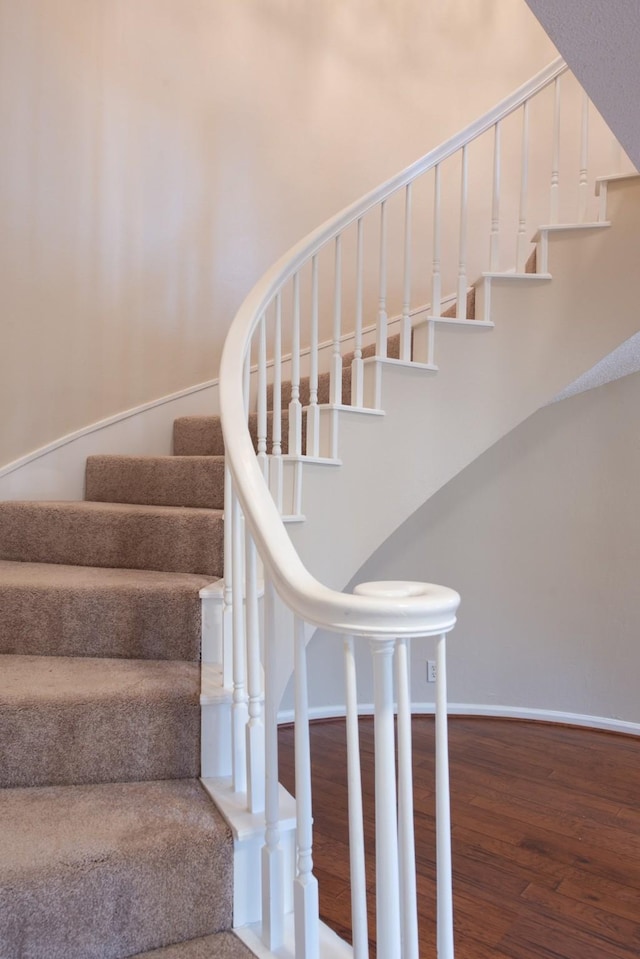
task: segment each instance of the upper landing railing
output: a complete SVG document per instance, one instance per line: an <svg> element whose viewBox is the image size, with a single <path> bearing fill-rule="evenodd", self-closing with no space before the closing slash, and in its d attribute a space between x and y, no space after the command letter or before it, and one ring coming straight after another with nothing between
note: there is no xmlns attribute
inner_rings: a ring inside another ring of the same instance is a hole
<svg viewBox="0 0 640 959"><path fill-rule="evenodd" d="M323 404L365 406L364 350L433 368L436 333L440 322L479 322L466 314L470 284L484 272L527 271L534 229L542 223L581 223L595 218L590 207L594 175L612 172L615 143L560 59L475 123L319 227L282 257L254 287L235 318L226 341L220 371L220 398L228 471L225 506L225 601L224 676L233 687L233 786L252 812L264 814L262 935L272 950L283 944L286 904L292 892L283 888L278 812L275 643L289 642L295 660L297 847L293 897L297 956L318 956L318 906L312 859L311 794L305 650L305 623L344 634L349 767L351 875L354 948L357 957L368 955L367 909L357 736L357 704L353 637L369 637L374 662L376 754L377 949L379 957L418 957L412 810L408 641L413 637L438 636L437 695L438 957L452 959L453 947L449 828L444 637L454 626L459 597L453 590L422 584L368 584L347 595L319 583L303 565L283 525L283 463L323 453L320 410ZM278 622L276 596L295 616L292 637ZM258 562L265 572L264 626L258 612ZM398 722L397 793L395 767L394 708ZM344 371L350 372L350 396L343 395ZM255 448L248 427L248 415L254 415Z"/></svg>

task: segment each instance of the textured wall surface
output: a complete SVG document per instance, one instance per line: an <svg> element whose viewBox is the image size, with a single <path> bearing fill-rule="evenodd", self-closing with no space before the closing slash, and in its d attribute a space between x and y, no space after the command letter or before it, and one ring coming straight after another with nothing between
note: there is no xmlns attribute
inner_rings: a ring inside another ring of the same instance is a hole
<svg viewBox="0 0 640 959"><path fill-rule="evenodd" d="M640 13L637 0L591 0L587 3L582 0L526 0L529 6L547 32L625 148L631 160L640 168L640 106L637 95L640 84Z"/></svg>

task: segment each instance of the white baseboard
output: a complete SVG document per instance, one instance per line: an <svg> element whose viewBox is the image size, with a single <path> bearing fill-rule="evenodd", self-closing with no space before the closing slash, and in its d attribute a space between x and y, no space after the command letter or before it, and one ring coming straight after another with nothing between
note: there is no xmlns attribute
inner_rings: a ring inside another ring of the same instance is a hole
<svg viewBox="0 0 640 959"><path fill-rule="evenodd" d="M579 726L631 735L640 736L640 723L613 718L553 710L524 707L454 703L449 703L448 716L470 716L517 719ZM341 718L346 715L345 705L310 708L310 719L319 720ZM432 715L435 707L433 703L412 703L412 713L416 715ZM278 715L279 724L293 723L295 713L290 709L281 711ZM374 708L372 703L359 705L359 715L364 716L373 715Z"/></svg>

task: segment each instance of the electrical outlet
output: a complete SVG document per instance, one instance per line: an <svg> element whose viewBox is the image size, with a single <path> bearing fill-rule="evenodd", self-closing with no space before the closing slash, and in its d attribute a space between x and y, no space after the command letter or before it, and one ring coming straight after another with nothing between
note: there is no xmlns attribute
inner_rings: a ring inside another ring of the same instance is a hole
<svg viewBox="0 0 640 959"><path fill-rule="evenodd" d="M427 683L436 683L436 662L432 660L428 660L426 665L427 667Z"/></svg>

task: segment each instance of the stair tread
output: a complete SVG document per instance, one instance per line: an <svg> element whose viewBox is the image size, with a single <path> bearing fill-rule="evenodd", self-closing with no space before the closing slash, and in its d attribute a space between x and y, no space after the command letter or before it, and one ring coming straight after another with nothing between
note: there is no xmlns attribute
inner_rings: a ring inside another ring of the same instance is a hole
<svg viewBox="0 0 640 959"><path fill-rule="evenodd" d="M181 778L198 775L200 728L200 671L198 662L140 660L79 657L5 655L0 662L3 680L0 689L0 787L20 787Z"/></svg>
<svg viewBox="0 0 640 959"><path fill-rule="evenodd" d="M113 567L97 567L47 563L27 562L0 559L0 589L16 586L32 589L40 587L67 589L71 584L75 590L133 591L160 592L168 589L184 591L190 593L211 584L211 576L199 574Z"/></svg>
<svg viewBox="0 0 640 959"><path fill-rule="evenodd" d="M233 932L222 932L213 935L191 940L187 942L179 943L132 957L130 959L215 959L252 959L253 954Z"/></svg>
<svg viewBox="0 0 640 959"><path fill-rule="evenodd" d="M46 704L86 703L90 700L94 705L102 702L148 700L198 700L200 688L200 663L170 660L137 660L113 658L23 655L5 654L0 662L3 679L0 689L0 703L2 708L28 706L38 708Z"/></svg>
<svg viewBox="0 0 640 959"><path fill-rule="evenodd" d="M132 568L201 574L213 578L222 574L223 510L189 507L74 501L5 501L0 504L0 558L9 560L100 567Z"/></svg>
<svg viewBox="0 0 640 959"><path fill-rule="evenodd" d="M230 831L197 779L0 790L0 940L10 957L25 955L61 959L100 959L132 955L173 943L210 935L230 927L232 916L232 843Z"/></svg>
<svg viewBox="0 0 640 959"><path fill-rule="evenodd" d="M212 577L188 573L0 560L0 653L69 656L123 657L137 659L167 659L198 661L200 654L201 622L200 590L211 583Z"/></svg>
<svg viewBox="0 0 640 959"><path fill-rule="evenodd" d="M214 455L170 456L94 455L87 458L85 477L86 488L85 499L89 501L180 507L222 509L224 504L224 457Z"/></svg>

